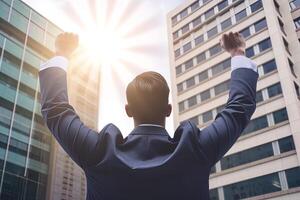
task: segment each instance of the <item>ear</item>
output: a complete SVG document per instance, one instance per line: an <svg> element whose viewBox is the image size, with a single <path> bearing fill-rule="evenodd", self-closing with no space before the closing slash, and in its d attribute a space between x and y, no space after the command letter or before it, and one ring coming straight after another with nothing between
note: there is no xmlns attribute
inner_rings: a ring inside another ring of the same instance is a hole
<svg viewBox="0 0 300 200"><path fill-rule="evenodd" d="M168 103L166 116L169 117L171 114L172 110L172 106L173 105L169 104Z"/></svg>
<svg viewBox="0 0 300 200"><path fill-rule="evenodd" d="M133 114L131 109L129 105L127 103L125 106L125 109L127 116L131 118L132 116L133 118Z"/></svg>

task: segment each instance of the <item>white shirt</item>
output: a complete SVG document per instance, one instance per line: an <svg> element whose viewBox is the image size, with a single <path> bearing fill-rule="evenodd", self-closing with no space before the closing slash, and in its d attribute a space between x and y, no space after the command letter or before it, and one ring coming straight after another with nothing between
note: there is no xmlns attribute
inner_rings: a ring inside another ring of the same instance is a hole
<svg viewBox="0 0 300 200"><path fill-rule="evenodd" d="M254 70L256 73L257 71L257 65L250 59L244 56L240 55L241 56L235 56L231 58L231 69L232 71L239 68L246 68ZM40 65L40 71L51 67L56 67L61 68L66 71L67 71L69 61L68 60L68 59L62 56L56 56L51 59Z"/></svg>

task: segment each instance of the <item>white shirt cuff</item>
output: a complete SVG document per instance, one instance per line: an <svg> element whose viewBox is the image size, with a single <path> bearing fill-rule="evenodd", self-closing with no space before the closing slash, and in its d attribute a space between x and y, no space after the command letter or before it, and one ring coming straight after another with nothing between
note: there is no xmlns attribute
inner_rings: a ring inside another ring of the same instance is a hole
<svg viewBox="0 0 300 200"><path fill-rule="evenodd" d="M57 67L62 69L66 71L67 71L68 63L69 63L68 59L62 56L56 56L52 58L44 63L40 65L40 71L41 71L48 68L53 67Z"/></svg>
<svg viewBox="0 0 300 200"><path fill-rule="evenodd" d="M256 73L257 71L257 64L250 59L245 56L239 55L241 56L235 56L231 58L231 67L232 71L239 68L246 68L254 70Z"/></svg>

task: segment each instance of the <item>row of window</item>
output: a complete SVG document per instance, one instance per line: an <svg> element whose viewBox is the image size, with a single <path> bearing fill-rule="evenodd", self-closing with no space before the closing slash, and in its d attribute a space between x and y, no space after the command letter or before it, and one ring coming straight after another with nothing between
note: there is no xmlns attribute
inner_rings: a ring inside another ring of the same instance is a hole
<svg viewBox="0 0 300 200"><path fill-rule="evenodd" d="M189 15L193 13L199 8L208 2L212 0L198 0L196 1L189 6L183 10L177 15L173 17L172 17L171 21L172 19L172 26L173 26L183 19L187 17Z"/></svg>
<svg viewBox="0 0 300 200"><path fill-rule="evenodd" d="M261 145L257 146L256 146L252 148L235 153L224 157L220 160L221 170L224 170L242 165L256 161L269 157L273 156L277 154L276 149L273 149L273 147L272 142ZM294 141L292 136L290 136L277 140L280 153L284 153L295 149Z"/></svg>
<svg viewBox="0 0 300 200"><path fill-rule="evenodd" d="M200 83L210 78L208 74L212 74L212 76L214 76L224 71L229 68L230 68L230 59L227 59L217 64L195 76L192 77L187 80L177 84L177 91L180 92ZM186 71L187 70L191 68L194 67L194 63L193 58L182 65L177 67L176 70L177 75L181 72L182 74L183 67ZM240 33L246 38L250 36L250 27L254 25L252 25L242 30ZM199 54L197 58L197 63L198 61L202 62L200 58L204 58L204 54ZM265 19L263 19L254 24L261 24L261 22L265 21ZM263 28L258 28L260 29L253 29L257 31L258 31L262 29ZM208 72L211 71L211 73Z"/></svg>
<svg viewBox="0 0 300 200"><path fill-rule="evenodd" d="M218 189L215 189L210 190L210 199L216 200L220 199L231 200L243 199L266 194L278 191L285 190L284 186L285 184L281 182L280 177L279 179L280 174L286 177L288 189L294 188L300 186L300 166L295 168L287 169L287 170L266 175L250 179L232 184L224 186L219 189L223 190L224 197L219 197Z"/></svg>
<svg viewBox="0 0 300 200"><path fill-rule="evenodd" d="M218 44L200 53L199 54L180 65L176 67L176 74L177 76L190 69L202 63L206 60L213 56L214 56L222 51L220 44ZM255 45L252 46L246 49L246 56L249 57L253 57L254 55L259 53L269 48L271 48L271 43L270 38L268 38L264 40ZM255 30L255 32L251 33L250 30L250 26L242 30L240 33L247 38L251 35L252 35L266 27L265 19L263 19L254 24L259 24ZM256 46L258 46L257 48L259 49L255 50Z"/></svg>
<svg viewBox="0 0 300 200"><path fill-rule="evenodd" d="M28 27L28 34L31 38L40 43L43 44L51 50L54 50L54 45L55 37L62 31L53 24L48 21L43 17L33 10L30 9L26 4L19 0L15 0L10 2L2 0L0 0L0 17L5 20L15 27L19 30L26 34ZM13 3L12 8L11 15L10 10L11 3ZM44 40L44 32L46 36L45 41Z"/></svg>
<svg viewBox="0 0 300 200"><path fill-rule="evenodd" d="M212 120L224 107L224 105L221 105L216 108L205 112L190 119L188 119L197 125L206 123ZM264 89L257 92L257 93L261 93L263 91L264 94L263 97L259 97L255 100L260 102L279 95L282 94L280 83L276 83L276 84L270 86ZM243 134L247 134L248 132L252 132L257 130L258 128L262 127L264 128L268 126L268 122L266 121L264 126L256 123L261 122L260 120L251 120L251 121L247 127L244 131ZM182 105L180 103L179 105L179 110ZM267 120L267 117L265 116L262 117L266 119L264 120ZM276 122L280 121L278 118ZM190 98L189 100L188 98L188 104L189 102ZM225 90L226 91L229 89Z"/></svg>
<svg viewBox="0 0 300 200"><path fill-rule="evenodd" d="M180 36L185 34L191 30L196 28L203 24L204 21L216 15L218 11L215 10L222 9L224 9L228 4L228 2L226 1L221 2L221 3L205 12L204 14L199 16L194 20L190 23L187 24L177 31L173 33L173 39L175 40ZM218 26L217 25L206 33L206 38L208 39L212 37L232 25L239 22L243 19L247 17L247 13L246 8L245 9L236 13L234 17L231 17L221 22L220 27L223 30L218 30ZM250 7L251 13L248 13L248 15L255 12L260 9L262 8L262 4L261 0L258 0L258 1L250 5ZM220 9L219 6L218 5L222 5ZM240 4L244 2L242 0L242 2ZM236 7L239 6L238 4Z"/></svg>
<svg viewBox="0 0 300 200"><path fill-rule="evenodd" d="M291 0L293 1L289 1L291 2L289 3L292 10L300 8L300 0Z"/></svg>

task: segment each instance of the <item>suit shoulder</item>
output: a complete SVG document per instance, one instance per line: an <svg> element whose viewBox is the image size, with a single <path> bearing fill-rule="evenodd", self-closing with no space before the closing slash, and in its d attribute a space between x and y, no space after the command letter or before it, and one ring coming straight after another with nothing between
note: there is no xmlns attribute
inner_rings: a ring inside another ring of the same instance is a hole
<svg viewBox="0 0 300 200"><path fill-rule="evenodd" d="M177 128L174 134L174 139L179 139L183 136L182 135L194 136L197 131L198 128L197 127L194 123L188 120L184 120L186 121L181 122L179 126Z"/></svg>

